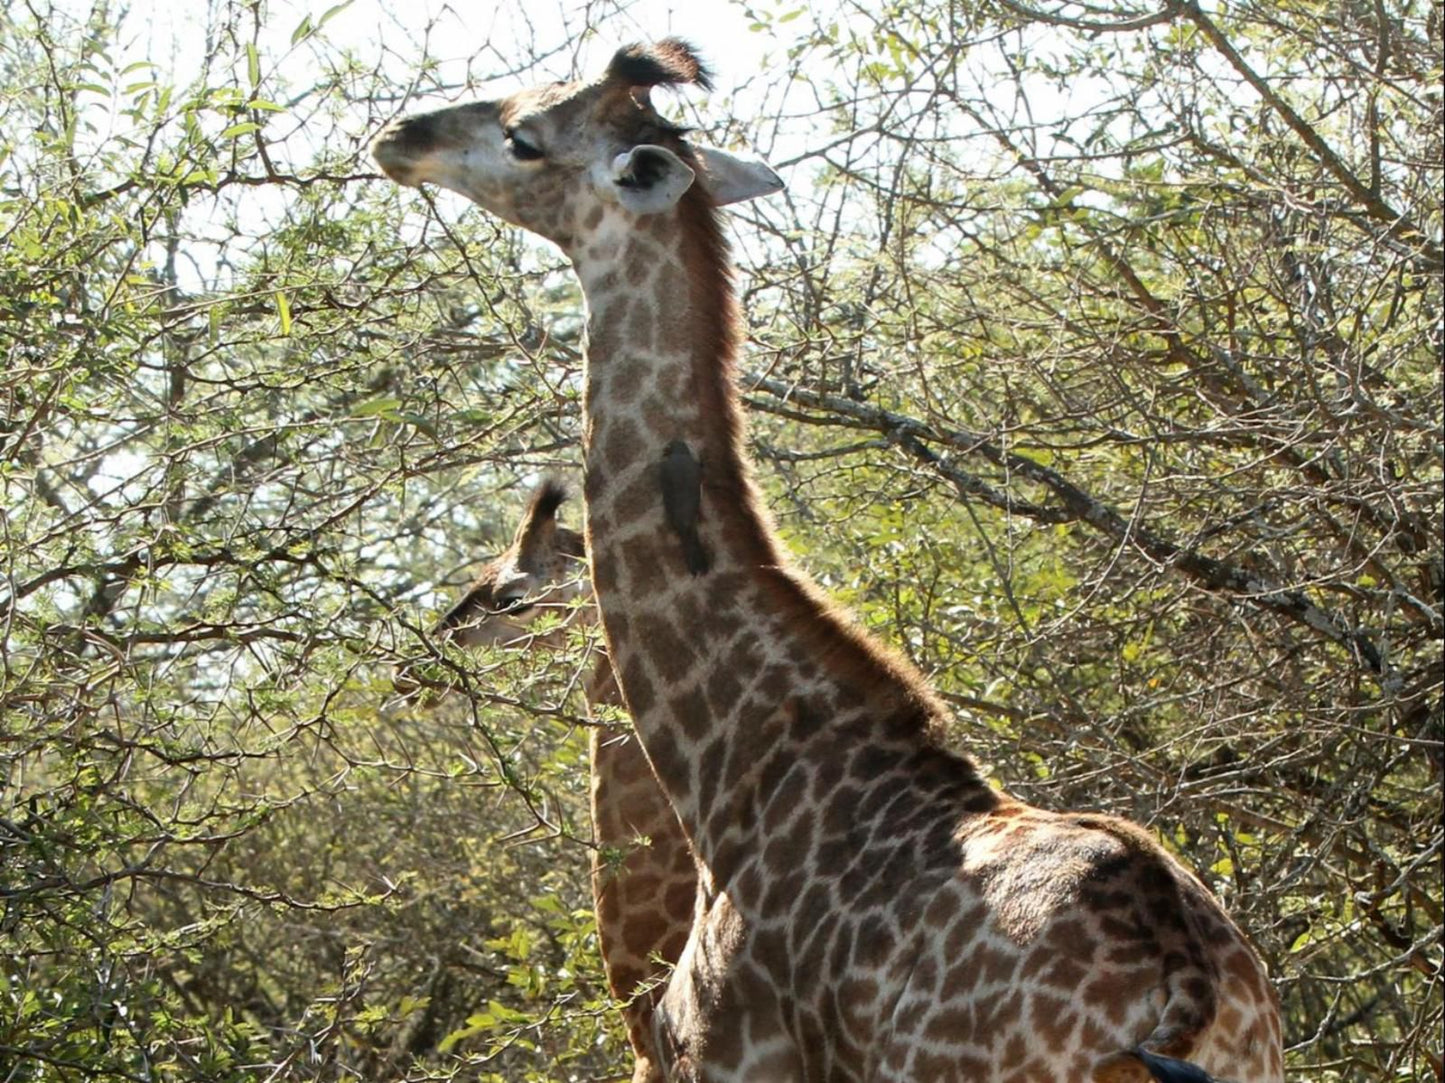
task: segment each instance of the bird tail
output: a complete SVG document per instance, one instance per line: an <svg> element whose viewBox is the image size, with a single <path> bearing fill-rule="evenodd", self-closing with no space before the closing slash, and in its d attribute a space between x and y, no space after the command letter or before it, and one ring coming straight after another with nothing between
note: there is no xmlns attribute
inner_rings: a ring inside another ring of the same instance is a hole
<svg viewBox="0 0 1445 1083"><path fill-rule="evenodd" d="M709 554L701 541L697 529L692 529L682 536L685 564L690 574L694 576L704 575L710 570L712 562Z"/></svg>

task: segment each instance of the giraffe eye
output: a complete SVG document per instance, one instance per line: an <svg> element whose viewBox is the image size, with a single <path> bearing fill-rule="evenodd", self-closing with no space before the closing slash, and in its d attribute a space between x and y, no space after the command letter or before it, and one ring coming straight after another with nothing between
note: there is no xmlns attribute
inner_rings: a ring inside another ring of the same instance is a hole
<svg viewBox="0 0 1445 1083"><path fill-rule="evenodd" d="M494 612L500 614L505 614L514 616L522 614L533 608L533 603L526 602L523 595L512 595L503 597L497 599Z"/></svg>
<svg viewBox="0 0 1445 1083"><path fill-rule="evenodd" d="M515 159L523 161L532 161L539 160L544 157L543 151L517 134L514 129L504 133L505 145Z"/></svg>

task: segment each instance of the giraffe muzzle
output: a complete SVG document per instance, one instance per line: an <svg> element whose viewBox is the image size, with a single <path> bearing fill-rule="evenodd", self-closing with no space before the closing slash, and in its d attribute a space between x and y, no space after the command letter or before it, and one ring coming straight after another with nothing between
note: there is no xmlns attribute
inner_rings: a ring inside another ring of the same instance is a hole
<svg viewBox="0 0 1445 1083"><path fill-rule="evenodd" d="M475 102L397 118L386 125L373 141L371 151L377 163L389 178L403 185L414 186L432 178L424 175L427 161L445 151L467 151L482 143L501 141L496 104L492 102Z"/></svg>
<svg viewBox="0 0 1445 1083"><path fill-rule="evenodd" d="M388 124L374 140L371 149L374 159L388 178L402 185L414 186L414 164L435 146L436 140L431 114L401 118Z"/></svg>

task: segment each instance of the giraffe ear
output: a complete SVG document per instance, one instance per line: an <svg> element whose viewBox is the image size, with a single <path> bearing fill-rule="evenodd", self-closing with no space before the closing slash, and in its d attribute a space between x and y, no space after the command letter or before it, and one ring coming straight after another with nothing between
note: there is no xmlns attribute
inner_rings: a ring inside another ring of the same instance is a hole
<svg viewBox="0 0 1445 1083"><path fill-rule="evenodd" d="M617 199L627 209L639 215L658 213L674 206L695 180L697 174L674 153L660 146L643 144L615 157L611 165L610 181Z"/></svg>
<svg viewBox="0 0 1445 1083"><path fill-rule="evenodd" d="M771 168L761 161L745 158L715 149L693 145L692 148L702 167L701 181L712 196L715 204L720 206L768 195L784 189L784 182Z"/></svg>

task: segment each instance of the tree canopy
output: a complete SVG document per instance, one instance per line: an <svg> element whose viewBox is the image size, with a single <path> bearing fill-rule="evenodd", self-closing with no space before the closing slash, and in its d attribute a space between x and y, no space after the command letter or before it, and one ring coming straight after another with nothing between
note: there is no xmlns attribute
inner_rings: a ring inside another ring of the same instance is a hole
<svg viewBox="0 0 1445 1083"><path fill-rule="evenodd" d="M0 1079L25 1080L601 1080L624 1074L627 1046L600 972L588 887L586 729L626 719L589 716L579 694L597 633L547 655L456 651L429 635L430 622L506 537L539 476L579 473L581 297L560 255L453 199L397 189L374 172L365 143L387 119L413 109L597 70L620 43L669 33L627 3L587 3L535 22L456 22L254 0L197 11L170 52L155 11L28 0L0 9L0 1055ZM721 89L671 100L698 139L763 154L790 188L730 214L749 338L741 389L768 504L799 564L930 676L957 713L952 738L1013 794L1045 807L1108 809L1145 824L1214 890L1261 950L1281 995L1292 1079L1442 1079L1443 457L1442 8L1439 0L867 3L808 8L760 1L730 9L764 62L741 68L704 38ZM431 675L425 696L395 690L399 665Z"/></svg>

